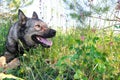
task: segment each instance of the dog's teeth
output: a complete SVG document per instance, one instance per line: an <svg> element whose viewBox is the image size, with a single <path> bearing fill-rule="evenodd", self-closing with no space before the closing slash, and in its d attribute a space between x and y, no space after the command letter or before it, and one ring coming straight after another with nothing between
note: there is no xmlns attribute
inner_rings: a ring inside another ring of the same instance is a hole
<svg viewBox="0 0 120 80"><path fill-rule="evenodd" d="M36 38L40 41L42 39L39 37Z"/></svg>
<svg viewBox="0 0 120 80"><path fill-rule="evenodd" d="M38 36L37 39L39 40Z"/></svg>

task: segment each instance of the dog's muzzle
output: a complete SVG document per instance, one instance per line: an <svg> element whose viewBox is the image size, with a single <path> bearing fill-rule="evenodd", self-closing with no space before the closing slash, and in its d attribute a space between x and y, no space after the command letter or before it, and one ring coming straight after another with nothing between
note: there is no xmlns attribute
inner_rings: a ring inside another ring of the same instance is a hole
<svg viewBox="0 0 120 80"><path fill-rule="evenodd" d="M47 31L42 35L38 35L36 34L32 36L33 41L34 41L39 44L40 44L44 47L50 48L48 47L52 46L53 42L49 39L47 38L51 38L55 36L56 35L56 31L52 29L50 29Z"/></svg>

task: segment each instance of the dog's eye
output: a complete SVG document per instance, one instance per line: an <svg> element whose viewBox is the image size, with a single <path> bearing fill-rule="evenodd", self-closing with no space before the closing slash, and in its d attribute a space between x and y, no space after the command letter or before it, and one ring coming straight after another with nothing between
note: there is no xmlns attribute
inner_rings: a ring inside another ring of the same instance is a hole
<svg viewBox="0 0 120 80"><path fill-rule="evenodd" d="M35 25L35 29L37 30L40 30L41 28L41 26L39 25Z"/></svg>
<svg viewBox="0 0 120 80"><path fill-rule="evenodd" d="M35 25L40 28L42 26L39 25Z"/></svg>

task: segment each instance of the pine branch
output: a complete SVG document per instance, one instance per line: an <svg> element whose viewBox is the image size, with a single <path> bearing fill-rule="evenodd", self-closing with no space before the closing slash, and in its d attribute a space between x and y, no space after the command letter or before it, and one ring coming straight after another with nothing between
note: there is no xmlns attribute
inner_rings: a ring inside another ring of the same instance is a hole
<svg viewBox="0 0 120 80"><path fill-rule="evenodd" d="M107 21L116 21L120 22L120 19L109 19L105 18L107 19L104 18L92 16L90 16L88 17L99 19Z"/></svg>

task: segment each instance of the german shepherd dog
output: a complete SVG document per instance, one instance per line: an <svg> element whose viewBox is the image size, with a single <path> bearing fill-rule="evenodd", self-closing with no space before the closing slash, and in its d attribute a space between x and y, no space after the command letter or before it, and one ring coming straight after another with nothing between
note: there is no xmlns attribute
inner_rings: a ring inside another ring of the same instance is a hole
<svg viewBox="0 0 120 80"><path fill-rule="evenodd" d="M24 52L24 50L28 50L33 47L37 47L40 43L43 47L50 48L48 47L52 46L52 41L47 39L50 38L51 38L55 36L56 35L56 31L53 29L48 28L46 23L39 19L37 13L35 12L33 12L32 18L29 18L25 16L23 12L19 9L18 12L18 21L12 25L9 31L6 43L6 50L3 56L6 58L6 62L8 63L9 62L18 56L18 54L23 54Z"/></svg>

